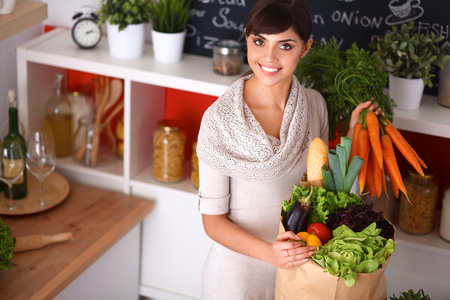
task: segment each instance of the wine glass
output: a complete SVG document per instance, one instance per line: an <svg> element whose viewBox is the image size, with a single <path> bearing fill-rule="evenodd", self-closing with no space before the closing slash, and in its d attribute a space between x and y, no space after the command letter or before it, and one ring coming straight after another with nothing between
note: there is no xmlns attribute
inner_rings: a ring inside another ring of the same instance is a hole
<svg viewBox="0 0 450 300"><path fill-rule="evenodd" d="M31 174L38 178L40 185L41 195L37 202L31 202L30 205L37 207L43 207L48 204L45 195L44 179L54 171L56 164L55 146L54 143L53 136L50 130L42 129L32 131L29 137L27 147L27 154L26 165Z"/></svg>
<svg viewBox="0 0 450 300"><path fill-rule="evenodd" d="M1 175L0 180L6 184L8 188L8 202L2 205L2 209L5 209L10 212L20 211L20 206L17 206L13 198L13 191L12 187L15 182L22 178L25 163L24 154L22 150L21 146L18 142L12 141L6 145L2 148L1 155Z"/></svg>

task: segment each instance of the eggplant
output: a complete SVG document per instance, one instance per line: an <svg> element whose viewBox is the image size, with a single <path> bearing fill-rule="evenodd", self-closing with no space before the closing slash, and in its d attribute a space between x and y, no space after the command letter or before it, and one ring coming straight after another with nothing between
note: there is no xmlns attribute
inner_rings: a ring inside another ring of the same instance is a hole
<svg viewBox="0 0 450 300"><path fill-rule="evenodd" d="M311 199L313 192L313 186L311 186L309 194L307 196L301 197L297 200L295 202L288 211L283 219L283 224L286 231L292 231L297 234L302 231L306 231L310 214ZM293 200L291 197L291 201Z"/></svg>
<svg viewBox="0 0 450 300"><path fill-rule="evenodd" d="M296 201L287 213L283 223L286 231L292 231L297 234L299 232L306 230L308 224L307 224L310 213L310 206L305 204L300 201Z"/></svg>

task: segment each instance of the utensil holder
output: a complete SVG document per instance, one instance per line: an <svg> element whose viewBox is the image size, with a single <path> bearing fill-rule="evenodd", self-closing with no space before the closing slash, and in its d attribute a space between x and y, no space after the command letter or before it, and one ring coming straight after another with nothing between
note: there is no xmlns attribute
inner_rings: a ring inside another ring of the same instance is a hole
<svg viewBox="0 0 450 300"><path fill-rule="evenodd" d="M115 139L111 131L110 125L110 121L101 123L86 117L81 117L78 122L78 127L74 139L74 147L75 151L73 156L76 161L87 166L98 166L109 162L114 157L115 145Z"/></svg>

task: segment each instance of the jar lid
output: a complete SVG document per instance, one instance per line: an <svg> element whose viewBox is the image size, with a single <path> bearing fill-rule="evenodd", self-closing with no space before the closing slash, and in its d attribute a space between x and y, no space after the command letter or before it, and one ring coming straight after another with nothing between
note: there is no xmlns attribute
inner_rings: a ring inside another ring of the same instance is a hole
<svg viewBox="0 0 450 300"><path fill-rule="evenodd" d="M213 47L215 52L218 52L219 54L226 55L235 55L239 54L242 50L242 44L239 42L235 40L221 40L216 43L215 43Z"/></svg>
<svg viewBox="0 0 450 300"><path fill-rule="evenodd" d="M82 92L76 91L67 90L66 93L67 95L77 97L84 97L84 94Z"/></svg>
<svg viewBox="0 0 450 300"><path fill-rule="evenodd" d="M177 131L181 129L181 123L175 120L167 119L159 121L157 125L159 129L170 132L171 131Z"/></svg>
<svg viewBox="0 0 450 300"><path fill-rule="evenodd" d="M431 170L424 170L424 176L421 175L416 171L412 169L408 169L408 174L412 177L419 179L433 179L435 176L434 172Z"/></svg>

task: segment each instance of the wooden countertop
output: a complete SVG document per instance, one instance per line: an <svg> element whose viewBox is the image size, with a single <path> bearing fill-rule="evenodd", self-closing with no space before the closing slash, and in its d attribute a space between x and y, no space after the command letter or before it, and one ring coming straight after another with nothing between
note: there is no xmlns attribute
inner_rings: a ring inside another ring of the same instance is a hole
<svg viewBox="0 0 450 300"><path fill-rule="evenodd" d="M0 270L0 290L2 299L51 299L58 294L112 246L148 215L153 206L152 202L144 199L91 187L71 183L69 196L59 205L45 212L27 216L0 216L9 225L15 237L38 234L49 235L65 232L73 232L74 240L47 246L41 249L13 254L11 270L6 271Z"/></svg>

